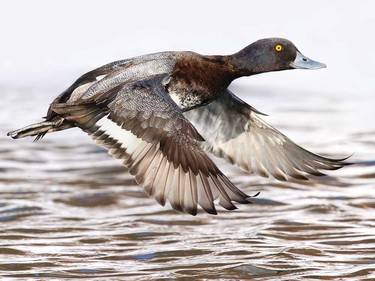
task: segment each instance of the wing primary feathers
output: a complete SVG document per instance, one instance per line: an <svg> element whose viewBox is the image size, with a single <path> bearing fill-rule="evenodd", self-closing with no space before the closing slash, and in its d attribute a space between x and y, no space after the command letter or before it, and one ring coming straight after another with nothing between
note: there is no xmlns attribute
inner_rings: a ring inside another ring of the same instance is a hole
<svg viewBox="0 0 375 281"><path fill-rule="evenodd" d="M201 145L204 150L224 159L231 164L235 164L248 172L253 172L264 177L271 175L277 179L283 181L293 178L303 180L307 179L306 174L318 176L325 175L319 170L334 170L350 164L342 161L346 161L348 157L337 159L332 159L315 154L299 146L260 118L255 114L260 114L257 110L250 106L227 90L226 93L213 101L207 106L200 107L184 112L184 116L194 125L205 140Z"/></svg>

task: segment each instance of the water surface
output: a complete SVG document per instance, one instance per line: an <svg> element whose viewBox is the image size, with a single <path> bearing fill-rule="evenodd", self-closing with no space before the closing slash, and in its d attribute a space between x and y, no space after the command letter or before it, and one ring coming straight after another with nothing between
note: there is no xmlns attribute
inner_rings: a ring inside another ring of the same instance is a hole
<svg viewBox="0 0 375 281"><path fill-rule="evenodd" d="M255 204L240 205L238 210L231 212L220 210L217 217L200 212L196 217L174 212L168 207L163 208L145 195L125 168L92 143L89 137L77 129L53 134L36 143L29 139L14 141L5 136L7 131L39 120L58 91L35 89L12 89L2 87L1 91L0 120L0 274L4 280L8 277L37 280L73 278L86 278L90 280L223 280L345 280L375 280L375 126L367 118L375 105L369 96L361 99L342 98L339 94L325 95L319 94L301 96L299 92L262 91L250 88L251 95L241 97L272 116L265 119L309 149L328 156L344 156L355 152L352 160L360 163L334 172L323 178L312 178L307 182L286 183L247 174L216 159L219 166L231 180L249 194L262 191Z"/></svg>

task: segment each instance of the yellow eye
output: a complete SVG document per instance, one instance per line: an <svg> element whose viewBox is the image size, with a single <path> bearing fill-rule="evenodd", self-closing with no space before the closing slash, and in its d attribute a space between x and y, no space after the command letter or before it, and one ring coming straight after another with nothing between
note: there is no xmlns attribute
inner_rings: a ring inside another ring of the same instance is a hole
<svg viewBox="0 0 375 281"><path fill-rule="evenodd" d="M278 52L282 51L283 48L282 45L279 44L275 46L275 50Z"/></svg>

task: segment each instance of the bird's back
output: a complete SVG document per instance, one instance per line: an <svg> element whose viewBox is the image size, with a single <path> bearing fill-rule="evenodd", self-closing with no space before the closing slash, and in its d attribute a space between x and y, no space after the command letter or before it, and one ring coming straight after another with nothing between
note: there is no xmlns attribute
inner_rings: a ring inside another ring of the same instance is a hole
<svg viewBox="0 0 375 281"><path fill-rule="evenodd" d="M161 53L155 53L118 61L110 63L86 73L79 78L65 91L54 100L52 104L57 103L66 102L72 104L77 104L111 89L114 88L120 84L125 84L148 79L156 75L168 75L172 72L175 62L176 52L163 52ZM52 113L50 109L48 114Z"/></svg>

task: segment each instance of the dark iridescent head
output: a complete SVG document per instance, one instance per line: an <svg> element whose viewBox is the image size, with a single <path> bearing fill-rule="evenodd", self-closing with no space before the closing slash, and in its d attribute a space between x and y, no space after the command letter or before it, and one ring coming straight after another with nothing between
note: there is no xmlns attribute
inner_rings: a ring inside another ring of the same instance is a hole
<svg viewBox="0 0 375 281"><path fill-rule="evenodd" d="M312 60L302 55L292 42L288 40L280 38L268 38L259 40L251 44L237 53L233 55L234 63L239 70L244 75L249 75L273 71L277 71L291 69L317 69L326 67L326 65Z"/></svg>

